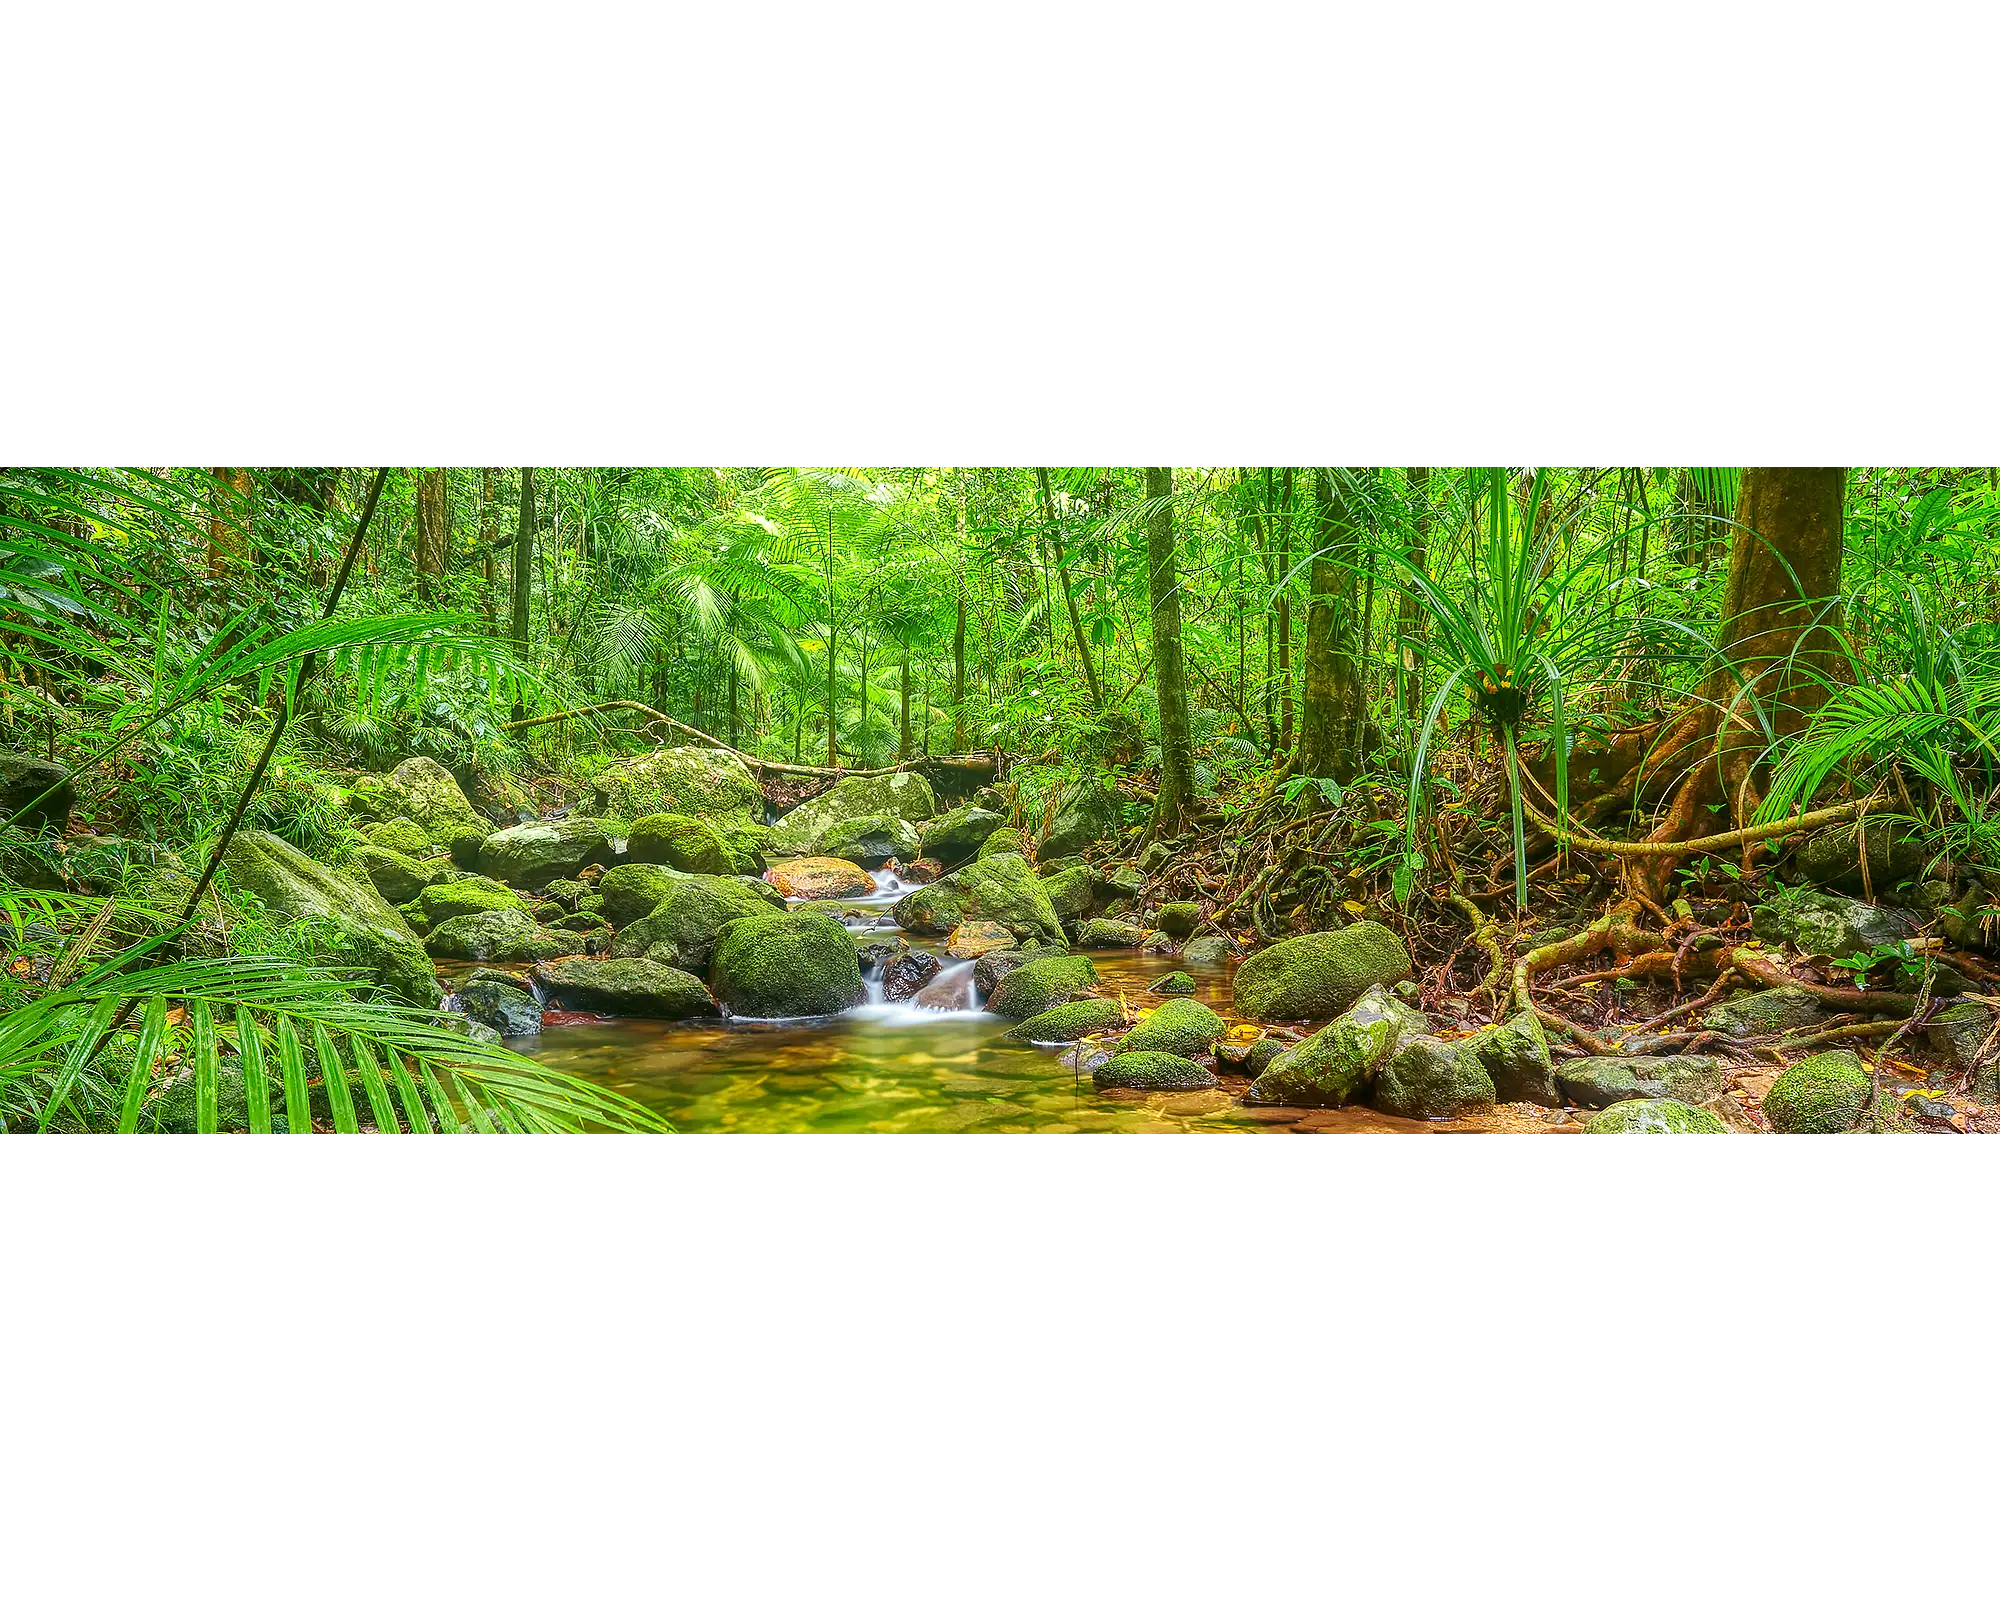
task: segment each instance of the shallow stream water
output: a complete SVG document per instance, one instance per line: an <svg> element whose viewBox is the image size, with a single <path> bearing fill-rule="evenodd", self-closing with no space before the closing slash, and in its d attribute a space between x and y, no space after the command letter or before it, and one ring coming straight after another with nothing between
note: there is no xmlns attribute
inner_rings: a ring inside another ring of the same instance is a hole
<svg viewBox="0 0 2000 1600"><path fill-rule="evenodd" d="M1001 1038L1014 1021L976 1009L970 962L953 959L938 941L910 940L940 957L941 970L921 994L905 1002L885 1002L872 978L868 1002L839 1016L806 1020L678 1022L628 1018L563 1023L515 1046L529 1055L632 1096L659 1111L685 1132L1253 1132L1270 1126L1219 1089L1169 1094L1099 1093L1067 1064L1062 1049L1018 1044ZM1135 1010L1160 1003L1147 987L1183 965L1177 956L1091 951L1105 995L1126 994ZM878 874L878 892L863 899L821 903L840 912L858 935L898 932L888 913L907 888L888 874ZM1199 999L1233 1020L1227 973L1191 969Z"/></svg>

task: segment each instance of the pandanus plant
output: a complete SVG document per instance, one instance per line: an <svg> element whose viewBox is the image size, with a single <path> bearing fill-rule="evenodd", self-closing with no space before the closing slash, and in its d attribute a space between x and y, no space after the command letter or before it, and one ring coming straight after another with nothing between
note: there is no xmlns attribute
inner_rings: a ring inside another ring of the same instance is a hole
<svg viewBox="0 0 2000 1600"><path fill-rule="evenodd" d="M1502 746L1509 790L1517 908L1525 908L1527 877L1520 745L1525 724L1547 707L1558 815L1568 815L1567 703L1581 681L1626 667L1634 628L1675 630L1704 652L1709 647L1692 631L1665 618L1640 622L1616 616L1617 583L1604 583L1600 566L1586 562L1558 563L1566 532L1560 519L1545 516L1546 473L1536 469L1529 482L1525 508L1517 515L1507 468L1470 470L1463 490L1454 495L1471 547L1462 586L1452 586L1391 545L1376 548L1426 620L1425 636L1402 641L1443 675L1428 705L1412 759L1402 866L1396 875L1397 898L1405 902L1424 859L1417 840L1431 751L1447 703L1463 688L1473 710L1493 728Z"/></svg>

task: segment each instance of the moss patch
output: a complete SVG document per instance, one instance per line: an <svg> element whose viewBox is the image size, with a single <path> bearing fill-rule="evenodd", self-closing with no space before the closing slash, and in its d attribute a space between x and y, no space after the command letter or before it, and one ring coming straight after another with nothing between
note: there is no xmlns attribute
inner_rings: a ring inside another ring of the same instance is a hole
<svg viewBox="0 0 2000 1600"><path fill-rule="evenodd" d="M1192 1057L1204 1054L1227 1032L1227 1026L1213 1010L1195 1000L1180 998L1168 1000L1130 1032L1117 1046L1118 1053L1157 1051Z"/></svg>
<svg viewBox="0 0 2000 1600"><path fill-rule="evenodd" d="M1852 1050L1831 1050L1814 1055L1780 1072L1761 1109L1775 1132L1803 1134L1837 1134L1849 1132L1859 1123L1871 1092L1871 1077Z"/></svg>
<svg viewBox="0 0 2000 1600"><path fill-rule="evenodd" d="M1589 1134L1618 1134L1641 1135L1668 1134L1725 1135L1730 1131L1719 1115L1704 1108L1669 1099L1636 1099L1621 1102L1600 1113L1590 1121L1585 1130Z"/></svg>
<svg viewBox="0 0 2000 1600"><path fill-rule="evenodd" d="M1220 1082L1213 1073L1181 1055L1163 1052L1135 1051L1117 1054L1093 1068L1093 1082L1097 1088L1130 1088L1164 1090L1196 1089L1216 1086Z"/></svg>
<svg viewBox="0 0 2000 1600"><path fill-rule="evenodd" d="M1346 1011L1370 987L1407 978L1413 970L1408 950L1401 938L1381 923L1363 921L1338 930L1282 940L1245 960L1237 971L1234 988L1236 1006L1243 1017L1256 1021L1337 1016Z"/></svg>
<svg viewBox="0 0 2000 1600"><path fill-rule="evenodd" d="M1122 1011L1117 1001L1105 998L1076 1001L1052 1007L1009 1030L1003 1037L1017 1042L1034 1043L1066 1043L1114 1027L1121 1021Z"/></svg>
<svg viewBox="0 0 2000 1600"><path fill-rule="evenodd" d="M755 1017L821 1016L835 1014L860 1003L865 996L854 937L835 921L817 910L804 908L780 915L758 915L729 922L716 933L710 976L715 995L732 1015Z"/></svg>
<svg viewBox="0 0 2000 1600"><path fill-rule="evenodd" d="M987 1009L1003 1016L1027 1018L1076 998L1096 984L1098 977L1094 964L1084 956L1059 956L1034 959L1012 969L999 979L987 1002Z"/></svg>

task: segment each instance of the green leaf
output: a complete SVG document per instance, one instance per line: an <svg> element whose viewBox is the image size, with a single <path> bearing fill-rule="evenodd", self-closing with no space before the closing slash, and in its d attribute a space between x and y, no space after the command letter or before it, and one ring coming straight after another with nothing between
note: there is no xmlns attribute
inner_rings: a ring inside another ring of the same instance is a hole
<svg viewBox="0 0 2000 1600"><path fill-rule="evenodd" d="M207 1001L198 1001L192 1009L192 1054L196 1108L196 1131L200 1134L213 1134L219 1131L219 1078L218 1053L212 1014Z"/></svg>
<svg viewBox="0 0 2000 1600"><path fill-rule="evenodd" d="M262 1044L255 1018L246 1006L237 1009L237 1047L244 1075L249 1129L252 1134L269 1135L272 1129L269 1080L264 1062Z"/></svg>
<svg viewBox="0 0 2000 1600"><path fill-rule="evenodd" d="M324 1024L314 1023L315 1052L328 1097L332 1118L337 1134L358 1134L359 1127L338 1048Z"/></svg>
<svg viewBox="0 0 2000 1600"><path fill-rule="evenodd" d="M312 1134L309 1094L301 1044L289 1017L279 1016L275 1032L289 1133Z"/></svg>
<svg viewBox="0 0 2000 1600"><path fill-rule="evenodd" d="M138 1036L133 1065L128 1076L117 1131L121 1134L136 1133L141 1109L150 1081L153 1067L159 1058L167 1036L166 997L156 995L146 1007Z"/></svg>

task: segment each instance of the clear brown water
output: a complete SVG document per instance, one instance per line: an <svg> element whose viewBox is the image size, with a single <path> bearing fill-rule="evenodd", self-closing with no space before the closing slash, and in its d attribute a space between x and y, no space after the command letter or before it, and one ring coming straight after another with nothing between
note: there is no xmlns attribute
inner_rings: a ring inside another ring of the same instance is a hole
<svg viewBox="0 0 2000 1600"><path fill-rule="evenodd" d="M632 1018L564 1024L516 1044L524 1053L624 1093L663 1113L683 1132L917 1132L1154 1133L1263 1131L1225 1091L1175 1094L1099 1093L1066 1063L1062 1049L1015 1044L1000 1037L1014 1022L988 1013L872 1003L837 1017L804 1021L672 1023ZM1158 1004L1146 988L1183 964L1175 957L1126 952L1092 952L1106 995L1127 994L1136 1010ZM933 950L945 964L927 997L965 1003L970 964L954 962L938 945L912 940ZM1230 989L1226 972L1194 971L1198 998L1229 1017ZM885 900L854 905L856 916L880 913Z"/></svg>

